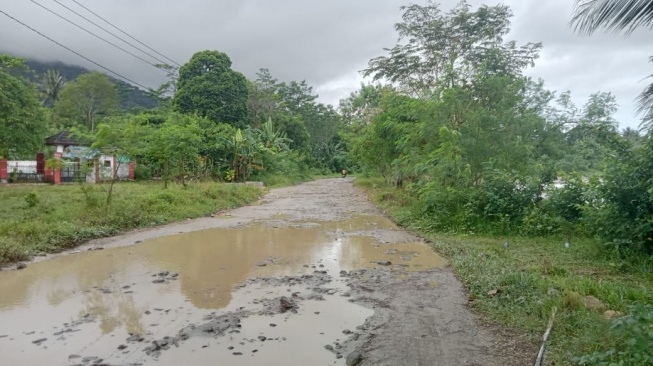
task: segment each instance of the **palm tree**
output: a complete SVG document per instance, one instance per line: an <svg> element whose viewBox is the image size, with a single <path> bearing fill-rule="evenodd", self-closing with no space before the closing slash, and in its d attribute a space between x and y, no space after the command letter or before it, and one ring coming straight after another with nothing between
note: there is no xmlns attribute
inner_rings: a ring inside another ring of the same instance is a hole
<svg viewBox="0 0 653 366"><path fill-rule="evenodd" d="M589 35L601 28L615 32L624 31L626 35L631 34L635 29L640 27L653 28L653 1L649 0L576 0L573 17L571 22L577 32ZM637 112L643 115L643 128L650 130L653 126L653 84L649 84L636 100ZM653 56L648 60L653 62ZM647 78L653 77L651 73Z"/></svg>
<svg viewBox="0 0 653 366"><path fill-rule="evenodd" d="M63 76L58 71L54 70L49 70L44 74L39 90L43 98L43 104L49 106L53 106L59 98L65 84L65 80Z"/></svg>

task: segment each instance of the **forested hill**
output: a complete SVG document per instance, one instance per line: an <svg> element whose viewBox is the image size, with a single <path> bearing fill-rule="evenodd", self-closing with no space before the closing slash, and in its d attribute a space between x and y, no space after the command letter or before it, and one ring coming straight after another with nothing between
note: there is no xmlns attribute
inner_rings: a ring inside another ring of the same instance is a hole
<svg viewBox="0 0 653 366"><path fill-rule="evenodd" d="M157 101L151 97L144 91L123 81L107 75L111 81L115 83L120 101L120 107L126 110L138 108L151 109L157 107ZM81 74L90 72L91 71L80 66L67 64L57 61L40 61L27 59L25 63L31 71L27 76L31 81L38 82L46 71L51 69L58 71L64 77L66 81L71 81L75 79Z"/></svg>

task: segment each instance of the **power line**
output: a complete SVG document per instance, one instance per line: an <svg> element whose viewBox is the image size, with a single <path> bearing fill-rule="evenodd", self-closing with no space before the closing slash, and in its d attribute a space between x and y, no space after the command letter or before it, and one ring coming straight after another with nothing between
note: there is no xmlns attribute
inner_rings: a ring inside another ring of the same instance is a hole
<svg viewBox="0 0 653 366"><path fill-rule="evenodd" d="M51 38L10 15L4 11L0 10L0 14L1 13L13 20L29 29L45 38L63 48L69 51L103 69L119 77L120 78L140 87L146 90L149 90L149 88L126 77L86 57L64 45Z"/></svg>
<svg viewBox="0 0 653 366"><path fill-rule="evenodd" d="M165 71L160 68L156 65L127 50L104 38L92 32L70 20L59 14L39 3L34 0L30 0L31 2L40 7L71 24L80 29L84 31L122 51L146 63L151 66L163 71Z"/></svg>
<svg viewBox="0 0 653 366"><path fill-rule="evenodd" d="M182 66L180 64L171 59L152 48L147 45L114 25L110 22L96 13L91 10L82 4L75 0L71 0L75 3L87 11L103 21L112 27L145 47L178 66ZM53 0L56 2L63 6L58 0Z"/></svg>
<svg viewBox="0 0 653 366"><path fill-rule="evenodd" d="M151 54L143 50L131 43L122 38L108 30L69 7L57 0L53 0L58 4L81 18L92 24L109 34L137 50L163 64L166 64L166 62Z"/></svg>

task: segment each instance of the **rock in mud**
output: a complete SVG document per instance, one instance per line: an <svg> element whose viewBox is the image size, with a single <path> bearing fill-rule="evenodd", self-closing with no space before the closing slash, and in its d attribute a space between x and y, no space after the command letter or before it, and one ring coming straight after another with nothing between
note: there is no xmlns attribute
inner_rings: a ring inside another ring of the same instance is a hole
<svg viewBox="0 0 653 366"><path fill-rule="evenodd" d="M289 300L285 297L281 297L279 300L279 311L280 313L284 313L288 311L288 310L292 310L297 308L297 306L295 302L291 300Z"/></svg>
<svg viewBox="0 0 653 366"><path fill-rule="evenodd" d="M19 270L25 269L27 266L27 264L21 262L16 265L16 269Z"/></svg>
<svg viewBox="0 0 653 366"><path fill-rule="evenodd" d="M142 336L135 334L133 335L132 335L125 340L128 342L140 342L144 341L144 338Z"/></svg>
<svg viewBox="0 0 653 366"><path fill-rule="evenodd" d="M246 311L240 311L236 312L230 312L216 317L209 322L198 326L192 325L182 329L179 333L179 338L183 340L195 335L200 336L204 336L208 335L219 336L225 335L228 331L240 328L241 319L251 315L251 313Z"/></svg>
<svg viewBox="0 0 653 366"><path fill-rule="evenodd" d="M296 313L298 308L296 301L288 298L286 296L274 299L265 299L261 301L264 305L264 309L258 314L263 315L267 315L282 314L288 312Z"/></svg>
<svg viewBox="0 0 653 366"><path fill-rule="evenodd" d="M163 283L167 282L164 280L166 279L160 278L158 279L156 279L151 282L157 284Z"/></svg>
<svg viewBox="0 0 653 366"><path fill-rule="evenodd" d="M392 264L392 262L390 261L380 261L376 263L383 266L391 266Z"/></svg>
<svg viewBox="0 0 653 366"><path fill-rule="evenodd" d="M349 366L355 366L359 365L362 361L363 359L362 354L358 351L354 351L349 354L346 359L346 365Z"/></svg>

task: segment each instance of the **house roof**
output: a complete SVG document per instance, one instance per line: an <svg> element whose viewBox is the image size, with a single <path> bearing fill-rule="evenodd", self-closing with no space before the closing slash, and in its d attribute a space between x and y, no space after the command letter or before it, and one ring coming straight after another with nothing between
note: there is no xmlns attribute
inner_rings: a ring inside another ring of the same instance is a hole
<svg viewBox="0 0 653 366"><path fill-rule="evenodd" d="M88 144L75 137L71 132L67 131L62 131L54 135L50 136L45 139L45 146L52 146L61 145L68 146L72 145L81 146L88 146Z"/></svg>

